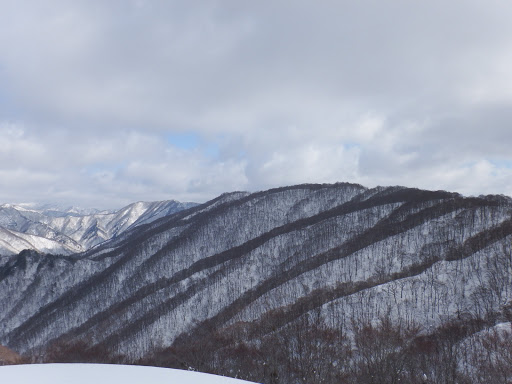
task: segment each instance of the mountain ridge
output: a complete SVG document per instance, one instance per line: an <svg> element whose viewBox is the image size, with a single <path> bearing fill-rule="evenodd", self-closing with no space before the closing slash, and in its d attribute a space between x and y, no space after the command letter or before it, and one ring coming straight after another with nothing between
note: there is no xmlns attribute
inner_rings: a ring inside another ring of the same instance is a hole
<svg viewBox="0 0 512 384"><path fill-rule="evenodd" d="M242 328L246 343L259 342L281 329L292 326L308 315L351 333L355 321L370 321L386 316L405 324L416 324L427 336L448 322L467 318L480 327L507 321L512 299L512 199L497 195L466 197L446 191L428 191L403 187L366 188L356 184L340 183L325 185L299 185L251 193L237 192L220 196L208 202L128 229L118 236L82 253L69 256L51 256L25 251L0 265L0 303L5 310L0 319L0 343L25 354L32 354L56 344L84 340L95 348L138 359L165 348L184 348L217 333Z"/></svg>
<svg viewBox="0 0 512 384"><path fill-rule="evenodd" d="M15 204L6 204L0 205L0 255L7 255L19 253L22 249L33 249L41 252L52 253L70 254L82 252L118 235L131 227L150 222L164 216L197 205L193 203L181 203L174 200L156 202L136 202L118 210L110 211L101 211L93 209L82 209L71 207L64 209L51 205Z"/></svg>

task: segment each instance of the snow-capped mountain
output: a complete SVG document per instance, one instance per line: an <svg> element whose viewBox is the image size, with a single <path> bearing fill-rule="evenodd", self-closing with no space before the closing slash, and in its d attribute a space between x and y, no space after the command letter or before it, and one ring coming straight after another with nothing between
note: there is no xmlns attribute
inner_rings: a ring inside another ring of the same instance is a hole
<svg viewBox="0 0 512 384"><path fill-rule="evenodd" d="M30 251L4 259L0 266L0 343L20 353L36 354L52 345L81 341L92 347L137 359L172 346L172 351L185 349L199 339L202 347L192 354L197 357L207 340L223 335L220 341L210 342L217 348L228 335L237 335L236 348L241 340L250 345L263 345L267 337L308 317L349 335L356 332L358 322L369 323L385 316L401 324L416 324L426 337L452 321L472 321L474 332L510 320L512 313L512 199L502 196L464 197L455 193L396 187L365 188L359 185L341 183L332 185L300 185L253 193L236 192L138 227L130 226L129 214L124 211L116 212L119 227L106 225L101 228L131 228L116 237L80 254L66 257L43 255Z"/></svg>
<svg viewBox="0 0 512 384"><path fill-rule="evenodd" d="M46 253L62 254L66 255L84 251L102 242L118 235L128 229L135 226L150 222L164 216L186 209L195 205L194 203L182 203L171 200L158 202L139 202L131 204L117 211L100 211L92 209L82 209L73 207L65 208L52 205L44 205L24 204L16 205L8 204L0 205L0 255L16 254L25 249L31 249Z"/></svg>

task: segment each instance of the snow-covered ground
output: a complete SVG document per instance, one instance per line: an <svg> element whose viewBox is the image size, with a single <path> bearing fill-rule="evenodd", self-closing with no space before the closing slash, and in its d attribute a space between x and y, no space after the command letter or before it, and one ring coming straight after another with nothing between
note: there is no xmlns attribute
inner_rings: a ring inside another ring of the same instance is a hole
<svg viewBox="0 0 512 384"><path fill-rule="evenodd" d="M32 364L30 365L16 365L0 367L0 377L2 383L17 384L31 384L35 383L42 384L110 384L114 383L133 384L153 384L241 384L250 382L203 373L163 368L119 365L93 364Z"/></svg>

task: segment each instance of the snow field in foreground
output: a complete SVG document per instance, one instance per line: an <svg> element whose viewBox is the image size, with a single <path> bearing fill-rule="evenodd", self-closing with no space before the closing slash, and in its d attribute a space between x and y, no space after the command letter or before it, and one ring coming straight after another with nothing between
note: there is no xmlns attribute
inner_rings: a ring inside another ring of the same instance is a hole
<svg viewBox="0 0 512 384"><path fill-rule="evenodd" d="M95 364L31 364L27 365L0 366L0 383L13 384L31 384L35 383L42 384L110 384L114 383L133 384L219 384L241 384L249 382L231 378L196 372L164 368L138 366Z"/></svg>

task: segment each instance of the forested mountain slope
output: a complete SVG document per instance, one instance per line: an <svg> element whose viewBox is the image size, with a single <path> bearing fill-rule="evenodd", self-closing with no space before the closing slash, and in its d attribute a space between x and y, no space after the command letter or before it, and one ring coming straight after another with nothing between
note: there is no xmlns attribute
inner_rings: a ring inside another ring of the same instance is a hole
<svg viewBox="0 0 512 384"><path fill-rule="evenodd" d="M431 336L449 322L465 320L477 325L474 331L509 320L512 295L512 200L502 196L468 197L442 191L426 191L401 187L380 187L369 189L359 185L341 183L332 185L297 185L250 194L241 192L225 194L209 202L134 228L87 252L66 257L45 255L27 251L0 263L0 343L21 353L30 354L60 343L83 341L89 345L134 359L142 358L170 347L180 350L214 334L236 335L249 345L263 342L268 336L307 321L354 336L360 324L372 324L378 319L387 319L404 327L419 327L419 335Z"/></svg>

